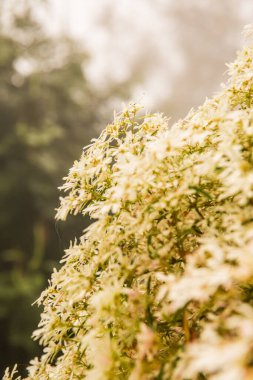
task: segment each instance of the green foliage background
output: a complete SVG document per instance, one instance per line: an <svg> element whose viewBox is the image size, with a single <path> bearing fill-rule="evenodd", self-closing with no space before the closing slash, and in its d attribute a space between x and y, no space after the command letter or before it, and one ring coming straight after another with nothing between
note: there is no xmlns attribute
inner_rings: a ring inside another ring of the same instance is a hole
<svg viewBox="0 0 253 380"><path fill-rule="evenodd" d="M25 368L30 357L39 353L38 348L30 339L31 334L39 320L39 311L37 307L29 308L45 286L49 275L72 238L84 228L88 220L73 220L62 230L62 225L54 221L54 210L58 202L58 187L74 159L95 134L100 118L100 106L109 94L100 95L88 83L85 77L83 68L88 58L77 43L66 37L54 38L48 36L34 16L31 8L27 5L22 13L12 15L8 29L3 22L3 14L0 13L0 168L1 172L0 193L1 202L0 225L0 347L1 356L0 373L6 366L19 362L21 370ZM2 0L0 7L4 4Z"/></svg>

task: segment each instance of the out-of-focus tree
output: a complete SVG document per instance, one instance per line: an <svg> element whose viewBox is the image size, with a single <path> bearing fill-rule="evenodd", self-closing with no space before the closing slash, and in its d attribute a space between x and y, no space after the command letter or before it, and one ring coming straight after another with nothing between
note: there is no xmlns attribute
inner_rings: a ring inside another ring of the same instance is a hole
<svg viewBox="0 0 253 380"><path fill-rule="evenodd" d="M36 352L37 348L29 339L38 321L39 312L36 307L29 309L29 305L35 301L45 284L46 279L63 252L63 248L69 246L69 239L73 239L85 225L71 221L63 233L59 232L61 226L54 223L54 210L58 203L58 193L57 189L73 160L96 133L95 129L99 123L102 98L89 84L84 75L83 67L88 59L77 43L66 37L53 38L47 35L28 2L22 2L22 7L10 14L4 12L6 1L1 0L0 5L1 10L0 19L0 168L1 172L0 195L1 200L0 229L0 343L1 360L0 370L17 361L26 367L28 358Z"/></svg>

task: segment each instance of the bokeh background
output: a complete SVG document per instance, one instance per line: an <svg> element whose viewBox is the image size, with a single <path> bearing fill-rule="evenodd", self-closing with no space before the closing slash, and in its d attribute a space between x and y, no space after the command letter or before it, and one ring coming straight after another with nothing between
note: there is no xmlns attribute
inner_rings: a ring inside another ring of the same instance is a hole
<svg viewBox="0 0 253 380"><path fill-rule="evenodd" d="M54 267L58 267L64 250L89 222L83 218L71 218L65 223L55 222L54 217L59 195L57 190L73 161L80 156L82 149L112 119L114 109L119 112L123 103L132 100L143 103L149 111L163 112L170 116L172 123L220 89L220 83L226 80L226 62L233 60L235 53L242 45L242 30L244 25L253 22L253 0L46 0L0 0L0 166L1 170L0 193L0 377L6 366L17 364L23 374L30 359L40 354L41 348L29 338L39 322L40 309L31 306L45 286Z"/></svg>

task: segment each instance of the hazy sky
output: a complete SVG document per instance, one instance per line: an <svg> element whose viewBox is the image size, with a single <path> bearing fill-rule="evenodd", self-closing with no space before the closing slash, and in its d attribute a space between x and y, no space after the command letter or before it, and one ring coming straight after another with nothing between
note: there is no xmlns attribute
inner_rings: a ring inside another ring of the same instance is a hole
<svg viewBox="0 0 253 380"><path fill-rule="evenodd" d="M206 53L206 45L210 45L210 53L213 48L211 39L216 38L217 47L214 53L222 56L225 45L232 45L232 52L240 47L241 43L240 35L243 25L253 21L253 0L234 0L228 1L220 0L80 0L49 0L51 18L45 17L50 31L55 32L63 31L80 39L86 47L92 58L86 69L88 77L101 89L114 82L121 83L130 78L134 80L145 72L145 77L136 87L133 93L133 97L138 100L144 93L144 103L153 108L160 104L173 95L174 89L172 85L174 78L183 74L188 59L191 59L190 54L198 54L197 49ZM209 73L207 68L207 75L213 76L210 81L210 89L206 88L206 95L218 88L219 83L223 80L222 75L226 68L225 62L234 58L226 53L223 58L217 60L217 78L215 71ZM178 7L179 16L175 12L175 17L182 17L182 28L189 29L189 37L186 32L185 46L178 44L179 31L168 13L168 3L173 3L173 7ZM222 16L224 17L224 35L215 35L215 23L219 23L216 28L221 31L223 19L216 14L223 2L230 5ZM243 15L242 20L234 27L233 21L229 26L229 16L232 9ZM200 78L198 83L197 71L191 75L197 77L192 81L195 86L195 94L201 92L204 81ZM194 17L195 9L207 19L205 21ZM202 98L196 95L192 101L195 106ZM207 40L201 39L201 34L207 36ZM199 44L196 49L193 44ZM190 93L184 95L189 97Z"/></svg>
<svg viewBox="0 0 253 380"><path fill-rule="evenodd" d="M154 55L156 55L157 67L155 75L146 80L146 84L137 89L133 97L140 98L144 95L147 104L152 103L152 97L158 99L164 91L164 82L169 83L168 74L165 75L164 65L167 66L167 73L180 70L182 62L175 48L168 61L167 57L169 28L167 20L163 17L162 10L157 4L162 5L162 1L158 0L155 7L149 0L81 0L49 0L51 11L54 16L49 26L53 32L64 31L80 39L89 51L93 59L87 68L87 72L92 81L100 87L106 86L112 82L122 82L131 76L132 67L137 64L142 49L144 49L143 39L151 41L155 47ZM110 23L110 31L101 25L101 21ZM173 38L169 38L170 49L173 45ZM113 36L113 29L116 31Z"/></svg>

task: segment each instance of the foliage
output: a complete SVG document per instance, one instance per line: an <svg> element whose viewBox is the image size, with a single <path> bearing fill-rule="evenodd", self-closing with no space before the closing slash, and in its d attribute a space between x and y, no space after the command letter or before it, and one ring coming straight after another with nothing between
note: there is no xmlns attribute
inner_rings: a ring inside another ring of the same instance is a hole
<svg viewBox="0 0 253 380"><path fill-rule="evenodd" d="M165 379L177 380L186 379L236 380L252 378L253 346L253 314L252 301L253 261L252 250L253 240L252 215L253 193L253 117L252 102L253 80L253 44L248 44L229 68L230 80L222 92L170 128L168 120L161 115L143 115L138 105L133 104L119 115L85 151L71 169L62 188L65 192L56 216L64 220L69 213L88 215L94 220L77 242L73 242L63 258L61 270L54 270L49 286L37 301L45 307L38 327L33 336L44 346L43 356L32 360L27 379L128 379L132 380ZM5 380L15 377L6 370ZM253 31L248 27L247 32L252 35Z"/></svg>

